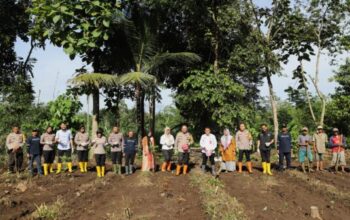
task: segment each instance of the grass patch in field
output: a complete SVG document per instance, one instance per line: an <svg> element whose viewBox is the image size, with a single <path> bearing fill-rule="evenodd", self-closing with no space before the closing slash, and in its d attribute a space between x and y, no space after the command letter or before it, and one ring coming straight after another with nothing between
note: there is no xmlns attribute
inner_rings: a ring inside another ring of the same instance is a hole
<svg viewBox="0 0 350 220"><path fill-rule="evenodd" d="M288 172L290 176L295 177L307 183L316 189L322 192L324 192L330 196L335 199L340 199L346 202L347 206L350 206L350 193L341 191L335 187L335 186L321 181L311 177L299 171L293 170L292 170Z"/></svg>
<svg viewBox="0 0 350 220"><path fill-rule="evenodd" d="M44 203L38 206L36 206L36 210L32 215L34 219L43 219L54 220L58 219L59 216L62 208L63 208L64 204L63 200L59 198L53 204L49 205L47 205Z"/></svg>
<svg viewBox="0 0 350 220"><path fill-rule="evenodd" d="M208 175L204 175L198 171L193 171L190 177L191 185L194 187L199 188L201 195L201 200L203 205L206 212L210 217L210 219L231 220L240 220L249 219L244 215L244 210L241 204L235 198L230 196L224 189L224 184L218 179L212 177Z"/></svg>
<svg viewBox="0 0 350 220"><path fill-rule="evenodd" d="M137 182L137 186L151 186L153 185L152 181L150 177L152 177L154 175L153 172L149 171L147 172L140 172L137 176L138 181Z"/></svg>

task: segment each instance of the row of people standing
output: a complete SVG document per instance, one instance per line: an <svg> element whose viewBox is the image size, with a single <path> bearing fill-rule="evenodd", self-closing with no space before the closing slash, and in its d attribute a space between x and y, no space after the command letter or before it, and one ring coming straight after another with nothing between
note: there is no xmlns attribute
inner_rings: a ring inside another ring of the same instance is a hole
<svg viewBox="0 0 350 220"><path fill-rule="evenodd" d="M62 162L66 162L68 171L72 173L71 153L75 144L77 152L79 168L82 173L87 172L89 145L93 147L96 163L97 176L105 176L106 146L110 145L111 156L114 172L121 175L122 157L125 156L125 174L131 174L137 149L137 141L131 130L125 139L118 127L114 127L108 138L104 137L102 130L98 130L95 139L91 141L83 125L73 139L72 135L66 124L62 123L58 132L54 134L52 128L48 127L45 133L39 138L37 129L33 129L32 136L27 139L28 151L30 158L30 170L33 170L33 161L37 162L39 174L41 170L41 145L44 159L44 175L53 172L53 164L55 157L54 145L57 145L57 169L56 173L60 173L62 169ZM238 151L238 173L242 172L243 160L245 156L248 173L252 173L252 165L250 156L252 152L253 137L242 122L234 138L226 128L220 140L219 149L222 159L221 168L230 171L236 171L236 148ZM176 166L176 175L180 175L181 170L185 175L188 171L191 145L195 141L184 124L175 139L169 127L165 128L164 133L160 139L164 161L161 167L161 171L171 171L171 164L174 148L178 155L178 160ZM303 171L305 172L305 158L312 163L313 153L315 153L317 163L317 170L323 170L323 158L328 140L327 135L323 132L323 128L319 126L317 132L311 138L306 127L302 129L302 133L298 138L299 153L298 157ZM271 175L271 146L274 142L273 134L268 129L267 124L262 124L260 133L257 138L257 144L261 157L263 173ZM211 173L215 176L215 151L218 145L215 135L211 134L211 129L206 127L199 143L201 148L202 158L201 168L205 173L206 165L209 159ZM20 132L18 127L14 127L12 132L7 138L6 144L9 152L9 170L13 173L14 165L21 166L23 160L21 148L24 144L25 137ZM291 167L292 138L285 125L278 136L279 169L284 170L283 159L287 160L287 168ZM334 134L329 140L333 155L332 166L339 164L344 172L345 164L345 137L339 134L339 130L334 128ZM153 153L155 143L154 136L150 133L142 139L142 171L155 171L156 164Z"/></svg>
<svg viewBox="0 0 350 220"><path fill-rule="evenodd" d="M99 129L96 134L96 138L91 141L85 127L81 126L74 138L71 132L63 122L58 131L54 134L52 127L48 127L45 133L39 136L39 129L32 129L32 135L26 140L25 136L20 131L19 126L14 126L11 133L7 137L6 142L9 158L9 172L13 173L16 167L17 171L21 170L23 161L23 149L26 145L28 147L27 151L29 159L29 169L33 174L33 163L36 161L38 173L46 175L54 172L53 166L56 155L55 147L57 144L57 159L56 174L62 173L62 166L65 162L69 172L73 172L72 157L72 153L75 145L77 151L79 168L82 173L87 172L88 166L88 156L90 145L93 150L96 163L97 176L101 177L105 174L106 148L109 144L112 147L110 148L113 167L113 171L118 174L121 174L122 156L125 155L125 170L127 175L133 173L133 165L137 149L137 140L134 136L134 132L130 131L125 139L119 131L119 129L116 125L107 139L103 134L103 130ZM44 159L43 172L41 166L41 155Z"/></svg>

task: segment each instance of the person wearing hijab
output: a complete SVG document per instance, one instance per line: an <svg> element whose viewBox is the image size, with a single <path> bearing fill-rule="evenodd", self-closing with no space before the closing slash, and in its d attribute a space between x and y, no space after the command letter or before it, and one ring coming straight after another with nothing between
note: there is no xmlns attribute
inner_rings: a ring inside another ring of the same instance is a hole
<svg viewBox="0 0 350 220"><path fill-rule="evenodd" d="M160 143L162 147L162 151L164 159L164 161L161 168L162 172L169 171L171 171L171 162L173 151L175 141L174 137L171 133L171 129L168 127L167 126L164 130L164 134L162 135L160 139Z"/></svg>
<svg viewBox="0 0 350 220"><path fill-rule="evenodd" d="M153 138L152 132L149 132L148 135L147 135L143 137L141 142L143 151L142 158L142 166L141 171L151 171L155 172L155 164L153 152L155 145L154 136Z"/></svg>
<svg viewBox="0 0 350 220"><path fill-rule="evenodd" d="M99 177L104 177L105 173L105 169L106 153L106 147L108 144L107 139L103 134L103 133L102 129L98 129L96 133L96 138L92 141L96 163L96 169L98 178Z"/></svg>
<svg viewBox="0 0 350 220"><path fill-rule="evenodd" d="M236 145L235 140L231 134L230 133L229 129L225 128L227 129L224 129L224 133L220 140L220 144L219 151L220 151L223 163L222 169L223 168L227 171L235 171L236 169L236 161L235 163L236 157Z"/></svg>
<svg viewBox="0 0 350 220"><path fill-rule="evenodd" d="M86 131L85 126L81 125L79 131L75 136L74 141L77 147L77 152L79 164L80 171L81 173L85 173L87 172L88 162L88 149L90 142L89 135Z"/></svg>

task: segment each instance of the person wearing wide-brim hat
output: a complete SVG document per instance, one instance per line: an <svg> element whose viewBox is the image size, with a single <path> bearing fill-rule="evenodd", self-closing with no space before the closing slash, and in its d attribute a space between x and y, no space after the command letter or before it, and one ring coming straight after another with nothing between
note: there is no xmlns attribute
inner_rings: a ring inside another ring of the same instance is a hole
<svg viewBox="0 0 350 220"><path fill-rule="evenodd" d="M345 172L345 168L346 164L345 156L346 138L341 134L340 133L338 128L334 128L333 130L333 134L330 138L329 140L329 144L332 149L332 159L331 166L334 166L336 173L338 170L338 165L340 165L342 169L342 172Z"/></svg>
<svg viewBox="0 0 350 220"><path fill-rule="evenodd" d="M316 170L319 171L323 171L323 156L325 152L326 154L326 147L328 143L328 137L326 133L324 133L322 125L317 127L317 131L313 136L313 149L315 154L316 162Z"/></svg>
<svg viewBox="0 0 350 220"><path fill-rule="evenodd" d="M311 172L312 170L310 166L311 163L312 165L313 156L312 154L310 145L312 144L312 139L308 133L308 129L307 127L303 127L302 129L302 133L300 134L298 138L299 156L299 161L301 165L302 170L305 174L306 171L305 166L305 156L308 160L308 172Z"/></svg>

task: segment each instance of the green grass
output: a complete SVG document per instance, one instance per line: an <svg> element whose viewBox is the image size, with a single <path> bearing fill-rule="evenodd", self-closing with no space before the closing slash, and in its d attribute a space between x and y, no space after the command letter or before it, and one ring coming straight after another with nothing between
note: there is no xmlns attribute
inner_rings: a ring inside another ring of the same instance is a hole
<svg viewBox="0 0 350 220"><path fill-rule="evenodd" d="M198 171L194 171L190 177L191 185L196 188L199 188L201 195L201 201L206 213L211 219L216 220L243 220L247 219L244 213L244 209L240 203L235 198L230 196L224 189L224 184L218 179L212 177L208 175L203 174Z"/></svg>
<svg viewBox="0 0 350 220"><path fill-rule="evenodd" d="M41 204L38 206L36 206L36 210L35 211L32 215L34 219L41 219L54 220L58 219L64 205L64 203L62 199L58 198L54 203L50 205L46 205L45 203Z"/></svg>

